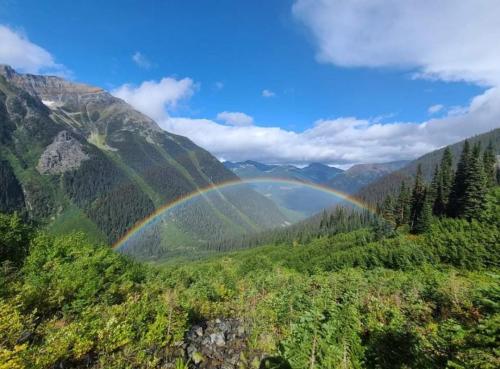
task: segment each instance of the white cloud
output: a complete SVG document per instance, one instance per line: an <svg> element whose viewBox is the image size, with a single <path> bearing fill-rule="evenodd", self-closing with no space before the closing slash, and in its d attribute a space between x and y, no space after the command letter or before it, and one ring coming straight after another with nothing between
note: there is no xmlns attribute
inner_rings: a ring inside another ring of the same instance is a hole
<svg viewBox="0 0 500 369"><path fill-rule="evenodd" d="M428 108L428 113L432 115L433 114L435 114L443 110L444 109L444 105L440 104L436 104L431 106Z"/></svg>
<svg viewBox="0 0 500 369"><path fill-rule="evenodd" d="M140 67L144 69L150 69L152 66L152 64L147 57L140 52L138 51L137 51L132 55L132 59L135 64Z"/></svg>
<svg viewBox="0 0 500 369"><path fill-rule="evenodd" d="M191 78L186 78L178 80L170 77L162 78L159 82L153 81L145 81L140 86L136 86L129 84L125 84L110 92L115 96L124 100L133 106L138 110L158 121L164 119L167 115L167 109L174 109L181 100L191 97L197 87Z"/></svg>
<svg viewBox="0 0 500 369"><path fill-rule="evenodd" d="M241 112L231 112L225 111L218 114L216 119L223 122L228 125L237 126L248 126L253 124L254 122L253 117Z"/></svg>
<svg viewBox="0 0 500 369"><path fill-rule="evenodd" d="M334 119L319 119L311 128L298 132L266 124L228 125L228 120L218 117L227 124L221 124L211 120L168 116L164 111L158 123L166 130L188 137L217 156L234 161L249 159L278 163L305 163L316 161L339 165L366 162L380 162L403 159L411 159L438 148L489 130L500 127L500 49L497 45L500 38L500 2L496 0L370 0L297 0L293 8L293 14L310 29L318 46L318 59L323 62L349 67L397 67L412 72L414 76L451 81L465 81L483 85L488 88L464 106L448 107L445 116L421 122L400 122L389 116L384 121L392 118L392 123L382 123L382 118L362 119L354 117L341 117ZM437 105L429 109L430 114L442 112L444 108ZM276 96L271 90L262 90L262 97Z"/></svg>
<svg viewBox="0 0 500 369"><path fill-rule="evenodd" d="M262 92L262 96L268 98L275 97L276 95L276 93L270 90L266 89L265 88Z"/></svg>
<svg viewBox="0 0 500 369"><path fill-rule="evenodd" d="M21 72L32 73L36 74L45 73L64 75L70 73L63 65L56 63L55 58L45 49L31 42L24 34L15 31L3 25L0 25L0 64L6 64Z"/></svg>
<svg viewBox="0 0 500 369"><path fill-rule="evenodd" d="M496 0L373 0L369 1L337 0L297 0L293 7L293 14L310 29L318 46L317 58L321 61L349 67L385 67L389 66L417 68L417 76L430 77L445 80L461 80L493 86L500 84L500 49L498 45L500 38L500 1Z"/></svg>
<svg viewBox="0 0 500 369"><path fill-rule="evenodd" d="M499 127L500 107L500 88L491 88L481 95L476 97L459 113L419 123L412 122L378 123L372 120L367 120L350 117L316 121L312 128L299 132L291 131L276 127L265 127L256 125L246 126L231 126L220 124L212 120L177 117L167 117L159 122L160 126L168 131L189 137L197 144L207 149L220 158L233 161L252 159L272 163L305 163L317 161L333 164L344 164L368 162L383 162L395 160L415 158L430 151L473 135Z"/></svg>

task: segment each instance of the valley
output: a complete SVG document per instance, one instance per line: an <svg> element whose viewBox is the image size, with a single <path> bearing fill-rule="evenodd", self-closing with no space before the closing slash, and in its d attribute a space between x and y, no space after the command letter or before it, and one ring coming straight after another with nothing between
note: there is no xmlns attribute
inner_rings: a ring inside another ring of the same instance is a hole
<svg viewBox="0 0 500 369"><path fill-rule="evenodd" d="M500 4L499 0L380 1L306 0L274 1L120 1L0 0L0 369L500 369L500 47Z"/></svg>

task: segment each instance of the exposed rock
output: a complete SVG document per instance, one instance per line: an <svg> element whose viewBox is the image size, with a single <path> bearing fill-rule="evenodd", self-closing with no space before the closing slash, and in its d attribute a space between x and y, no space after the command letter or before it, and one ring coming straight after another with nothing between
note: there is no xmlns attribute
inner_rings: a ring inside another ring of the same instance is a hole
<svg viewBox="0 0 500 369"><path fill-rule="evenodd" d="M89 159L89 156L83 151L82 144L71 136L69 132L64 130L60 132L42 154L39 160L37 168L41 174L58 174L78 168L83 161Z"/></svg>
<svg viewBox="0 0 500 369"><path fill-rule="evenodd" d="M248 367L250 362L260 362L262 356L255 353L249 354L247 344L247 336L242 322L237 319L217 319L193 326L186 335L185 344L187 357L192 367L202 369L214 369L218 368L229 369L234 369L242 367Z"/></svg>

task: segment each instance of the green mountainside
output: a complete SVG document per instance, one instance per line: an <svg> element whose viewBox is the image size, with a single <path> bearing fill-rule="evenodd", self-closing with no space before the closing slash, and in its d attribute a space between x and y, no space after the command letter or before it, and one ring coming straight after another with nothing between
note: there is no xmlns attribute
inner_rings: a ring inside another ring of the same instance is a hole
<svg viewBox="0 0 500 369"><path fill-rule="evenodd" d="M56 77L18 74L8 66L0 66L0 181L2 188L0 211L5 212L19 211L32 219L47 225L55 234L76 228L89 232L95 240L113 243L126 233L134 224L164 205L202 188L238 178L210 154L187 139L161 130L155 122L102 89L72 82ZM154 230L149 230L148 249L128 249L128 252L142 256L166 256L172 249L192 248L205 242L282 225L287 220L273 203L250 188L241 186L236 189L213 193L196 201L195 205L182 207L169 219L157 223Z"/></svg>
<svg viewBox="0 0 500 369"><path fill-rule="evenodd" d="M441 148L425 155L409 163L402 168L386 175L360 189L356 194L356 196L371 203L382 202L388 194L396 193L399 188L401 181L406 181L408 185L413 181L417 168L420 164L424 178L428 181L432 178L436 165L438 165L444 152L445 148ZM500 155L500 127L489 132L472 137L468 139L469 143L473 146L477 143L481 144L482 148L486 148L491 143L496 151L496 155ZM456 166L465 141L462 141L449 146L453 157L453 165Z"/></svg>
<svg viewBox="0 0 500 369"><path fill-rule="evenodd" d="M313 238L306 242L288 242L218 255L203 261L162 265L138 264L107 248L91 244L80 234L55 237L35 233L17 217L0 216L0 364L7 368L23 369L78 368L151 368L204 369L226 368L323 369L339 368L356 369L404 368L427 369L468 368L492 369L498 367L500 300L499 280L500 230L500 190L498 186L490 190L482 217L472 220L434 218L428 230L418 235L408 234L403 228L385 237L368 228Z"/></svg>

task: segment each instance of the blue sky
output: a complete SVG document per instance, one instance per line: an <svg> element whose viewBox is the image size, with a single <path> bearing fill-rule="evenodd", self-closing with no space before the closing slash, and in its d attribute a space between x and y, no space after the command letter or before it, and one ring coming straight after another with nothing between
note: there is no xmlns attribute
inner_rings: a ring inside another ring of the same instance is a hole
<svg viewBox="0 0 500 369"><path fill-rule="evenodd" d="M422 123L432 118L444 118L468 107L473 98L496 86L486 74L478 76L474 66L468 67L464 56L463 79L452 67L449 71L441 67L450 65L436 56L439 45L435 46L429 57L419 59L419 53L426 54L424 49L410 50L396 41L384 44L386 35L375 26L384 19L367 19L372 9L351 8L345 0L319 1L309 0L287 1L130 1L25 1L5 0L0 2L0 23L46 51L76 80L103 87L112 91L124 85L138 86L145 81L158 81L168 76L178 81L187 77L192 83L189 92L172 104L165 103L166 116L153 116L158 120L169 118L200 119L215 121L220 112L240 112L253 117L252 122L259 127L277 127L286 132L301 134L323 121L351 118L368 121L368 126L380 123ZM218 150L216 144L192 137L197 143L204 144L219 157L237 160L246 158L277 162L294 161L314 161L312 156L252 155L252 149L236 155L232 150ZM382 154L373 159L377 161L416 156L426 150L449 142L440 141L420 144L420 149ZM319 161L341 164L368 160L369 156L352 156L331 152L317 156ZM346 17L353 17L353 24L360 22L359 29L373 27L375 31L369 46L356 43L371 36L342 26ZM394 1L373 1L377 10L400 12L402 18L408 12ZM451 12L450 28L463 21L448 0L442 0L444 13ZM190 129L179 128L179 122L161 125L189 136ZM420 45L420 34L410 33L407 42ZM382 43L380 50L392 57L382 57L370 47ZM443 105L432 114L428 110L433 105ZM275 96L263 97L263 90L271 91ZM414 78L421 71L429 74L422 78ZM332 16L325 28L323 16ZM452 36L443 31L446 42ZM422 4L430 7L431 2L424 0ZM356 54L350 54L350 42Z"/></svg>

